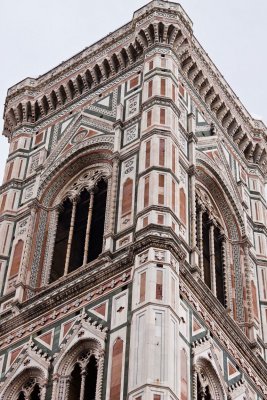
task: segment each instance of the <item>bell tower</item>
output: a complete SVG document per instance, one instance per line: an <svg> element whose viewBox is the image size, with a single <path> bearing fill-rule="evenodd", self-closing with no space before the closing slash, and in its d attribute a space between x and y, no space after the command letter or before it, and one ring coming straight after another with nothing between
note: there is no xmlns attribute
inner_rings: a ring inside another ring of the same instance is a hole
<svg viewBox="0 0 267 400"><path fill-rule="evenodd" d="M192 21L179 3L160 0L154 0L135 12L130 22L39 78L28 78L8 90L4 116L4 134L11 143L0 198L0 400L244 400L262 400L266 398L267 297L266 202L264 189L267 169L266 126L248 113L194 36Z"/></svg>

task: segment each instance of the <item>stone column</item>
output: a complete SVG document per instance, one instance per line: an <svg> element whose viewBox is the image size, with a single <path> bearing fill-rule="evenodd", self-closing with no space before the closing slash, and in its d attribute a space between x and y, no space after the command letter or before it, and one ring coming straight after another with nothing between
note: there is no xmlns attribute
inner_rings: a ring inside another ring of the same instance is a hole
<svg viewBox="0 0 267 400"><path fill-rule="evenodd" d="M87 221L86 233L85 240L84 250L83 265L87 264L88 255L89 247L90 234L92 218L93 209L94 199L94 191L91 191L90 194L89 207Z"/></svg>
<svg viewBox="0 0 267 400"><path fill-rule="evenodd" d="M68 275L69 261L70 263L71 248L73 237L75 222L76 214L77 202L77 198L73 199L73 205L72 210L70 227L68 240L66 256L64 272L64 276Z"/></svg>
<svg viewBox="0 0 267 400"><path fill-rule="evenodd" d="M118 154L116 154L113 159L111 183L110 198L110 209L106 211L109 218L109 222L107 227L107 231L105 243L105 250L108 250L112 248L112 236L114 232L115 228L116 206L117 198L118 180L119 162L119 158Z"/></svg>
<svg viewBox="0 0 267 400"><path fill-rule="evenodd" d="M79 400L84 400L85 390L85 382L87 373L86 368L83 368L81 372L81 383L80 396Z"/></svg>
<svg viewBox="0 0 267 400"><path fill-rule="evenodd" d="M203 253L203 214L204 210L203 206L200 206L200 208L198 216L198 227L199 245L198 243L199 251L199 265L201 273L201 277L204 282L204 272Z"/></svg>
<svg viewBox="0 0 267 400"><path fill-rule="evenodd" d="M228 271L227 252L227 245L226 236L222 230L220 237L222 248L222 252L221 256L222 260L222 266L223 276L224 290L225 306L226 308L229 306L229 302L228 283Z"/></svg>
<svg viewBox="0 0 267 400"><path fill-rule="evenodd" d="M214 236L214 226L213 219L210 220L209 236L209 240L210 256L210 265L211 285L211 290L215 297L217 296L216 285L216 280L215 261L215 255Z"/></svg>

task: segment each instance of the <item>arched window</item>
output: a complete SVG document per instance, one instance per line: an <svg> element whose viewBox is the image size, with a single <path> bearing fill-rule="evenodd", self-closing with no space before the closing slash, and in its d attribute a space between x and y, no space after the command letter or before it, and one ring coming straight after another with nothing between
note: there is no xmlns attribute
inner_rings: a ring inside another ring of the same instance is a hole
<svg viewBox="0 0 267 400"><path fill-rule="evenodd" d="M30 380L24 385L20 393L19 394L18 400L40 400L41 398L41 390L39 384L34 381L35 380Z"/></svg>
<svg viewBox="0 0 267 400"><path fill-rule="evenodd" d="M56 370L59 377L58 384L54 389L53 395L55 399L63 395L65 400L91 400L100 399L101 395L101 386L103 378L104 354L98 341L94 339L86 339L77 342L75 346L71 347L67 353L62 358Z"/></svg>
<svg viewBox="0 0 267 400"><path fill-rule="evenodd" d="M222 305L226 307L226 278L225 274L226 264L225 256L226 242L226 238L220 218L207 195L198 191L196 198L197 237L197 244L199 251L199 264L203 280L213 293L218 299Z"/></svg>
<svg viewBox="0 0 267 400"><path fill-rule="evenodd" d="M10 400L41 400L45 398L46 389L44 372L38 368L34 367L22 371L17 377L9 383L7 388L2 395L1 399Z"/></svg>
<svg viewBox="0 0 267 400"><path fill-rule="evenodd" d="M218 375L213 367L211 362L205 358L200 357L197 361L196 365L194 367L194 384L195 400L226 400L226 395Z"/></svg>
<svg viewBox="0 0 267 400"><path fill-rule="evenodd" d="M71 193L61 205L59 210L52 262L50 277L50 283L55 281L59 278L96 259L102 253L104 231L107 191L107 183L101 178L98 183L93 188L81 187L81 191L77 194L75 184Z"/></svg>
<svg viewBox="0 0 267 400"><path fill-rule="evenodd" d="M197 400L212 400L210 392L210 389L208 384L205 384L201 383L199 376L197 376Z"/></svg>
<svg viewBox="0 0 267 400"><path fill-rule="evenodd" d="M75 365L71 374L69 389L68 400L84 399L85 400L95 400L97 377L97 363L94 355L90 355L90 353L85 353L80 356L78 361Z"/></svg>

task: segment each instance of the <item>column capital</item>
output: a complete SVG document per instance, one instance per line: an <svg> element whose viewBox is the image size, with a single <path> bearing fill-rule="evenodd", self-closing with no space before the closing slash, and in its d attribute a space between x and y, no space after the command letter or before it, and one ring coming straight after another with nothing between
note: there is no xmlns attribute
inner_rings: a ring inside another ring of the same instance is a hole
<svg viewBox="0 0 267 400"><path fill-rule="evenodd" d="M80 197L80 194L75 194L77 195L74 195L69 198L73 205L77 205L78 202Z"/></svg>

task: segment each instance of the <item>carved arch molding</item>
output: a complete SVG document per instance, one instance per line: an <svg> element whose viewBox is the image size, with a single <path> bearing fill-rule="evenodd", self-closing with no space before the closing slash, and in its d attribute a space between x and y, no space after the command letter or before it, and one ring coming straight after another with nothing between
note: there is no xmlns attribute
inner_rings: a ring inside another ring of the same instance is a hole
<svg viewBox="0 0 267 400"><path fill-rule="evenodd" d="M206 388L208 387L211 397L214 400L222 400L226 399L226 395L225 394L224 389L219 378L210 361L203 357L200 357L196 362L195 366L195 370L198 375L199 380L201 388Z"/></svg>
<svg viewBox="0 0 267 400"><path fill-rule="evenodd" d="M229 299L233 294L236 300L236 317L239 322L243 322L244 318L243 292L242 277L242 272L240 264L240 245L244 231L244 223L239 204L239 200L233 188L228 185L223 180L221 171L217 169L215 165L211 165L208 157L202 154L198 154L197 163L197 178L196 185L202 186L211 197L216 205L225 223L228 234L228 238L232 241L232 252L234 275L235 279L234 286L235 293L229 293ZM232 284L230 281L231 274L228 268L228 289L232 291ZM229 303L233 313L233 305Z"/></svg>
<svg viewBox="0 0 267 400"><path fill-rule="evenodd" d="M56 209L65 197L71 192L74 194L78 188L93 187L96 182L101 178L106 179L108 186L108 190L105 224L105 232L110 228L110 213L111 207L109 203L111 200L110 196L111 190L112 167L111 162L111 151L106 149L104 150L92 151L85 149L85 154L74 154L68 164L52 171L45 183L40 189L41 196L39 201L37 215L35 221L36 227L36 240L34 246L34 251L31 266L30 280L29 285L34 288L38 284L47 284L47 275L44 270L51 260L48 259L51 252L46 252L45 258L41 261L43 245L50 246L53 242L53 234L55 230L53 228L56 224ZM40 277L40 263L43 262L44 268ZM47 229L49 223L49 231Z"/></svg>

